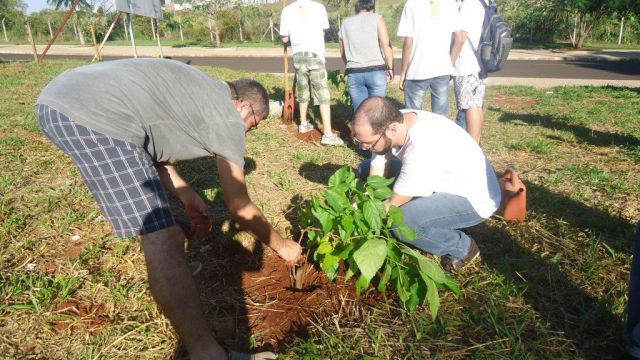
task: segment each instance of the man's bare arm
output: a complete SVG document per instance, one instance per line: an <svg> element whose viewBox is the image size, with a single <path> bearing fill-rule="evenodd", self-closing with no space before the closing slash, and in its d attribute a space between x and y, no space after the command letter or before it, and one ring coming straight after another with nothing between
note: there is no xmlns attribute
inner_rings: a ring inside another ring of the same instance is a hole
<svg viewBox="0 0 640 360"><path fill-rule="evenodd" d="M269 223L259 208L250 199L246 187L243 168L218 155L217 160L218 170L222 186L225 203L234 220L236 220L242 228L252 232L258 240L272 248L275 251L286 261L296 261L299 257L301 253L301 249L300 245L293 241L282 237Z"/></svg>

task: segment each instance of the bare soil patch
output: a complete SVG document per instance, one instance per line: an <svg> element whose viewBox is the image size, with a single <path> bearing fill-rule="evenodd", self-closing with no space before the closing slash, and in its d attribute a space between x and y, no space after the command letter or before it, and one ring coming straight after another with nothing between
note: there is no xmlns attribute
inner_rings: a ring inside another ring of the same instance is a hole
<svg viewBox="0 0 640 360"><path fill-rule="evenodd" d="M534 98L524 97L508 96L500 95L496 95L491 98L491 103L498 105L502 105L518 107L534 106L538 103L538 99Z"/></svg>
<svg viewBox="0 0 640 360"><path fill-rule="evenodd" d="M211 305L206 309L210 314L219 341L234 349L248 351L252 346L251 341L261 345L257 349L283 351L287 345L297 338L307 338L311 320L324 317L337 311L344 299L355 301L353 284L340 281L332 282L322 273L306 261L297 269L298 279L301 289L296 289L291 267L270 251L264 253L262 246L253 241L244 246L238 241L232 240L211 249L207 254L208 260L203 271L197 280L201 287L201 291L204 302Z"/></svg>

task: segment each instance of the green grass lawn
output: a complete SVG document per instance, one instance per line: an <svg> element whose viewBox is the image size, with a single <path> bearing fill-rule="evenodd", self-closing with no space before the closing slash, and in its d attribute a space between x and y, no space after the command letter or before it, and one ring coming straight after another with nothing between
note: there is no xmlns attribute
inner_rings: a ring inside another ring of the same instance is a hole
<svg viewBox="0 0 640 360"><path fill-rule="evenodd" d="M281 346L283 359L427 359L619 359L623 356L625 311L634 225L640 217L640 124L636 118L640 108L639 89L607 87L559 87L547 90L525 87L491 87L488 91L482 146L498 172L513 166L527 184L529 212L526 223L507 223L497 216L469 231L481 248L482 258L455 277L463 296L442 293L440 315L433 321L426 307L410 313L402 309L392 295L385 301L372 302L349 298L329 316L310 319L306 337L295 337ZM33 105L41 89L60 72L84 63L73 61L41 63L17 62L0 64L0 238L0 354L8 358L180 358L179 340L152 300L147 287L144 261L136 239L117 240L67 157L44 138L37 125ZM351 147L327 148L295 139L278 118L271 118L248 135L248 186L251 197L281 232L287 234L297 225L290 215L315 193L322 191L330 174L341 165L356 166L362 158ZM192 185L212 202L217 218L225 216L219 195L219 184L207 162L197 161L178 164ZM208 68L202 70L228 80L250 76L265 84L274 98L283 93L281 77ZM339 125L350 117L350 108L339 101L338 90L334 88L333 120ZM403 94L394 87L388 95L401 103ZM216 304L204 301L212 323ZM264 339L253 333L251 346L260 347Z"/></svg>

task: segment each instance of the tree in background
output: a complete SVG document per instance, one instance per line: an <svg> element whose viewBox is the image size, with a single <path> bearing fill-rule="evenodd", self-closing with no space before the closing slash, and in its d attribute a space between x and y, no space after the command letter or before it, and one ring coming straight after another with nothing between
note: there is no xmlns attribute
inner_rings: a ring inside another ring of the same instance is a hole
<svg viewBox="0 0 640 360"><path fill-rule="evenodd" d="M574 28L574 35L572 34L571 38L574 48L582 48L586 39L594 28L604 17L609 16L617 12L632 12L636 14L640 13L640 2L637 0L561 0L561 5L568 9L573 10L576 14L576 18Z"/></svg>
<svg viewBox="0 0 640 360"><path fill-rule="evenodd" d="M18 24L23 23L25 14L27 8L25 3L21 0L0 0L0 17L2 25L3 37L4 41L9 41L9 37L7 33L7 29L12 29L16 28L15 25ZM23 34L24 32L20 30L19 34ZM13 34L16 30L12 31Z"/></svg>
<svg viewBox="0 0 640 360"><path fill-rule="evenodd" d="M204 0L194 7L197 10L202 11L206 14L211 25L210 29L215 35L216 46L219 47L221 46L220 37L220 28L218 25L218 19L217 17L220 12L227 9L232 8L234 4L234 0Z"/></svg>

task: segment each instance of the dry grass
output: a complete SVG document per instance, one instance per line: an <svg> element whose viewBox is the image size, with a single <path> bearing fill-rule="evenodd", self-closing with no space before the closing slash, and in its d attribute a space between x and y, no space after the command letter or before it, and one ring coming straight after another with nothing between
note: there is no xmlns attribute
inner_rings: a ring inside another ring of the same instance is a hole
<svg viewBox="0 0 640 360"><path fill-rule="evenodd" d="M530 211L527 223L509 224L496 217L470 231L480 245L483 259L455 277L464 293L460 298L444 293L440 317L432 322L427 311L405 312L392 297L384 301L369 294L358 300L346 294L337 295L326 305L329 315L312 317L304 338L282 340L283 356L291 358L372 358L514 359L554 358L615 359L622 356L627 285L631 253L630 236L640 215L640 181L636 175L640 157L640 126L636 119L640 103L638 92L620 88L553 88L553 94L529 88L490 88L482 145L499 172L512 164L528 185ZM65 69L81 64L77 62L52 62L41 66L29 63L0 63L0 197L0 353L13 358L169 358L184 356L173 330L157 309L148 292L143 259L135 239L116 240L70 161L42 136L36 125L32 106L43 85ZM248 189L253 199L279 231L298 239L297 215L312 193L323 189L329 176L341 165L356 166L361 158L350 148L327 148L295 139L277 119L271 119L248 136ZM245 248L253 245L249 235L234 232L226 217L213 162L206 159L179 164L182 173L211 203L220 242L237 241ZM207 275L225 267L225 261L209 257L207 244L189 244L189 258L203 261ZM217 320L219 310L235 302L217 303L203 297L208 318ZM268 85L272 93L281 93L280 79L260 74L254 77ZM254 75L215 69L204 70L227 79ZM349 117L346 105L334 106L334 119L340 123ZM248 345L258 347L269 341L265 333L253 333ZM265 308L266 298L254 298L255 306ZM390 95L401 102L399 90L391 89ZM198 282L205 295L211 284ZM265 262L275 256L265 249Z"/></svg>

